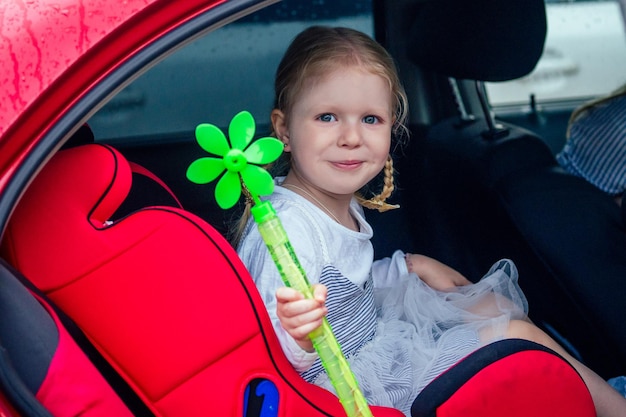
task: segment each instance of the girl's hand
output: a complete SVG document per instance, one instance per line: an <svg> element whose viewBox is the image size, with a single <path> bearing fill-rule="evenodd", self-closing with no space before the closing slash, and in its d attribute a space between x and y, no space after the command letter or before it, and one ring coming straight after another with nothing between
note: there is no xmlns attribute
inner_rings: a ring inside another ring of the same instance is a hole
<svg viewBox="0 0 626 417"><path fill-rule="evenodd" d="M284 287L279 288L276 293L277 301L277 315L282 326L301 348L309 352L313 352L314 348L308 334L314 330L321 326L323 317L328 313L325 304L327 289L323 284L314 284L313 289L314 299L305 299L303 295L298 291L292 288Z"/></svg>
<svg viewBox="0 0 626 417"><path fill-rule="evenodd" d="M405 258L408 270L416 274L428 285L434 289L442 291L450 290L456 287L471 284L471 282L456 270L432 258L423 255L415 254L406 254Z"/></svg>

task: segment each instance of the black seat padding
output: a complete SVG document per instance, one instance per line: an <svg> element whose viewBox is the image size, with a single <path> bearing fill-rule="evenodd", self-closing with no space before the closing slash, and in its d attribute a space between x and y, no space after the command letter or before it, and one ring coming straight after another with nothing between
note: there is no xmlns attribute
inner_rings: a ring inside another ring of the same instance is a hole
<svg viewBox="0 0 626 417"><path fill-rule="evenodd" d="M497 137L485 135L491 117L483 115L473 122L461 123L459 117L442 120L432 125L423 145L422 166L415 181L417 203L412 207L424 220L413 225L415 229L428 235L431 240L421 242L423 250L465 272L476 273L497 257L506 256L518 263L521 285L529 300L531 318L546 329L557 330L553 336L573 345L573 352L605 378L626 373L626 326L621 313L621 301L626 293L626 236L618 206L609 198L580 179L561 172L550 150L543 140L532 133L511 125L505 125ZM505 0L441 0L424 2L413 22L407 53L415 65L443 76L480 82L512 80L528 74L535 66L543 50L547 28L544 0L509 1Z"/></svg>
<svg viewBox="0 0 626 417"><path fill-rule="evenodd" d="M595 332L587 335L592 343L604 345L610 353L607 358L608 376L616 376L626 371L626 323L623 312L626 295L626 233L619 206L607 195L581 178L569 174L556 165L552 165L533 170L521 175L504 179L494 187L504 206L523 236L550 270L563 289L574 301L583 313L596 327Z"/></svg>
<svg viewBox="0 0 626 417"><path fill-rule="evenodd" d="M13 405L22 415L49 417L50 413L36 400L35 394L39 389L47 374L48 368L56 349L58 341L58 332L55 324L49 315L13 274L11 269L1 260L0 266L0 387L2 392L8 396Z"/></svg>

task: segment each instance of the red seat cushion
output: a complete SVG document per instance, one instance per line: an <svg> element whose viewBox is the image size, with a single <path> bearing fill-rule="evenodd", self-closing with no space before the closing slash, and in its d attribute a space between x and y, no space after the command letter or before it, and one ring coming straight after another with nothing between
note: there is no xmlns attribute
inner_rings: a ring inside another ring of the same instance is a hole
<svg viewBox="0 0 626 417"><path fill-rule="evenodd" d="M55 322L59 333L58 345L47 372L46 377L35 396L54 417L71 417L79 415L86 417L132 417L132 414L81 350L67 332L52 309L40 299L42 303Z"/></svg>
<svg viewBox="0 0 626 417"><path fill-rule="evenodd" d="M90 417L109 416L132 417L132 414L117 394L68 333L56 313L42 297L35 295L26 287L24 278L4 261L0 259L0 348L1 364L0 391L9 396L19 412L6 415L43 415L46 409L55 417L66 417L81 416Z"/></svg>
<svg viewBox="0 0 626 417"><path fill-rule="evenodd" d="M425 388L414 402L411 410L414 417L427 417L431 416L444 417L469 416L494 417L564 416L595 417L595 408L590 394L583 380L574 368L553 351L541 345L526 340L516 339L506 339L488 345L473 353L440 376Z"/></svg>

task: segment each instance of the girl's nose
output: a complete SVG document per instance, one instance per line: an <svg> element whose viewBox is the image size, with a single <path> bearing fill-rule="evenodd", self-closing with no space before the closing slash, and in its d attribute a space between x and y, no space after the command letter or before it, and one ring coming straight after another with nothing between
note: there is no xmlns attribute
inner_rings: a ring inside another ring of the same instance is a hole
<svg viewBox="0 0 626 417"><path fill-rule="evenodd" d="M346 147L357 147L361 145L362 141L362 135L358 127L352 124L348 124L342 129L339 141L339 146Z"/></svg>

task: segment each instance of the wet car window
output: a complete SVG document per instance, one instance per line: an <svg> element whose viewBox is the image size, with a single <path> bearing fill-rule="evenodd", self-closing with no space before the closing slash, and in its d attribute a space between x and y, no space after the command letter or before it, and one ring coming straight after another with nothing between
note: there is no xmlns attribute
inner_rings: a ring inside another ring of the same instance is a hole
<svg viewBox="0 0 626 417"><path fill-rule="evenodd" d="M563 105L567 101L572 107L595 96L607 94L626 82L626 32L624 15L625 11L619 0L599 1L554 1L546 0L546 8L548 31L543 55L533 72L527 76L510 82L488 83L487 88L490 101L496 112L521 110L523 105L528 107L532 95L537 105Z"/></svg>
<svg viewBox="0 0 626 417"><path fill-rule="evenodd" d="M198 124L206 122L226 127L234 114L242 110L248 110L256 117L258 125L267 125L272 105L274 72L283 53L291 39L305 27L312 24L349 26L373 35L372 0L285 0L210 33L171 55L144 74L123 90L88 121L97 139L115 144L159 138L172 139L178 134L188 135Z"/></svg>

